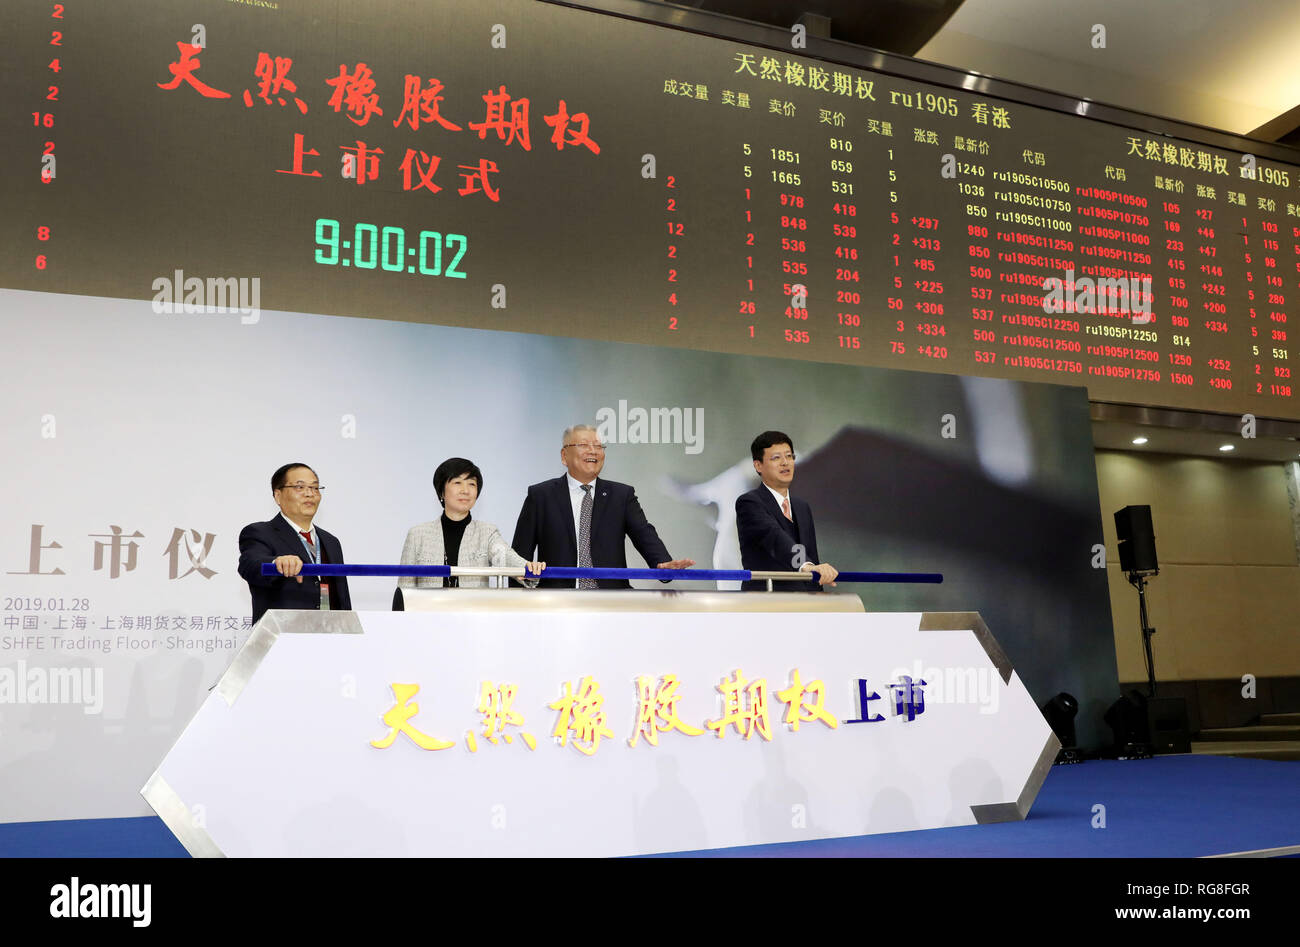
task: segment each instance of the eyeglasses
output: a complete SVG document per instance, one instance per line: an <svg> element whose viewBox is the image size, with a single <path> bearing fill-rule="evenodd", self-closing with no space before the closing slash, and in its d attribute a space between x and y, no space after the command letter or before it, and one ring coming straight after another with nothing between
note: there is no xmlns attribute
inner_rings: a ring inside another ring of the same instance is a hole
<svg viewBox="0 0 1300 947"><path fill-rule="evenodd" d="M319 494L323 494L324 487L318 484L307 484L300 482L292 484L286 484L281 488L292 490L300 494L308 492L313 492Z"/></svg>
<svg viewBox="0 0 1300 947"><path fill-rule="evenodd" d="M580 450L593 450L597 452L605 452L606 446L602 444L578 443L563 444L563 448L576 448Z"/></svg>

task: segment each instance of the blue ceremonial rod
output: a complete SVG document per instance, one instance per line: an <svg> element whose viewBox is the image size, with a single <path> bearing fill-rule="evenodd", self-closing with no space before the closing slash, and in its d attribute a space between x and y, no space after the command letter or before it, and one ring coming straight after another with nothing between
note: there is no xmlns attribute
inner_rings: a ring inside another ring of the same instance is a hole
<svg viewBox="0 0 1300 947"><path fill-rule="evenodd" d="M733 580L746 581L752 577L749 571L739 570L681 569L677 570L644 568L585 568L548 566L542 574L542 578L551 579L570 580L584 578L596 579L625 580L637 579L654 580L678 579L685 580Z"/></svg>
<svg viewBox="0 0 1300 947"><path fill-rule="evenodd" d="M580 578L613 579L736 581L749 581L755 576L750 570L668 569L651 569L581 568L548 566L542 574L543 578L569 580ZM441 565L304 564L300 573L306 576L387 577L449 577L454 567ZM836 581L848 583L942 583L942 573L840 572ZM274 576L278 574L272 563L263 563L262 576ZM809 573L809 581L815 581L816 573Z"/></svg>
<svg viewBox="0 0 1300 947"><path fill-rule="evenodd" d="M446 565L402 565L338 564L310 564L304 563L300 574L306 576L336 576L351 577L355 576L430 577L447 577L451 575L451 567ZM278 572L273 563L263 563L261 569L262 576L277 576Z"/></svg>
<svg viewBox="0 0 1300 947"><path fill-rule="evenodd" d="M862 583L920 583L939 584L943 582L943 575L938 573L895 573L873 572L840 572L837 577L836 582Z"/></svg>

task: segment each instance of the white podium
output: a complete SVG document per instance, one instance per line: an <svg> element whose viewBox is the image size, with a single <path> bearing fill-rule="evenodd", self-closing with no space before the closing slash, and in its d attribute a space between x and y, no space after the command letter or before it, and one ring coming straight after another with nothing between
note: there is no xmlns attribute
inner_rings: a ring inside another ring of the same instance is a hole
<svg viewBox="0 0 1300 947"><path fill-rule="evenodd" d="M406 612L269 611L141 792L193 855L268 856L606 856L708 849L1023 819L1060 745L977 613L865 613L854 595L630 591L432 590L406 594Z"/></svg>

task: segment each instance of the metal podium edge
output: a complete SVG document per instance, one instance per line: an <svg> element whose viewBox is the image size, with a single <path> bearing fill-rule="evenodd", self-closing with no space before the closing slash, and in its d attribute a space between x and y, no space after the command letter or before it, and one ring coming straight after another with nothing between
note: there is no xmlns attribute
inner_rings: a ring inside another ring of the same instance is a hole
<svg viewBox="0 0 1300 947"><path fill-rule="evenodd" d="M357 612L345 611L323 613L315 610L269 610L258 622L249 637L215 687L215 691L229 706L233 705L246 686L258 667L281 634L307 633L318 634L365 634Z"/></svg>
<svg viewBox="0 0 1300 947"><path fill-rule="evenodd" d="M1051 730L1039 755L1015 801L975 806L970 807L977 824L1024 820L1052 767L1061 746L1059 740ZM968 630L973 633L1005 684L1011 684L1013 668L1007 655L978 612L926 612L921 614L919 631L945 631Z"/></svg>
<svg viewBox="0 0 1300 947"><path fill-rule="evenodd" d="M1009 684L1013 668L1007 655L995 638L978 612L926 612L921 615L919 631L940 631L969 630L973 632L1005 684Z"/></svg>
<svg viewBox="0 0 1300 947"><path fill-rule="evenodd" d="M172 833L192 857L221 858L227 857L203 828L195 823L188 808L159 772L155 771L141 790L141 794Z"/></svg>

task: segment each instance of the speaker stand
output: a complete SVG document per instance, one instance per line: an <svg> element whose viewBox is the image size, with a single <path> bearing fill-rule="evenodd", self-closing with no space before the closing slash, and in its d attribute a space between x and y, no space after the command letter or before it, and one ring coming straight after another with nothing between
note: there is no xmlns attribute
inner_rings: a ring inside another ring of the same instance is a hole
<svg viewBox="0 0 1300 947"><path fill-rule="evenodd" d="M1139 596L1140 622L1143 639L1146 663L1148 674L1148 697L1156 698L1156 680L1151 643L1151 638L1157 630L1149 625L1147 607L1145 597L1146 578L1144 574L1135 572L1128 575L1128 580L1137 589Z"/></svg>

